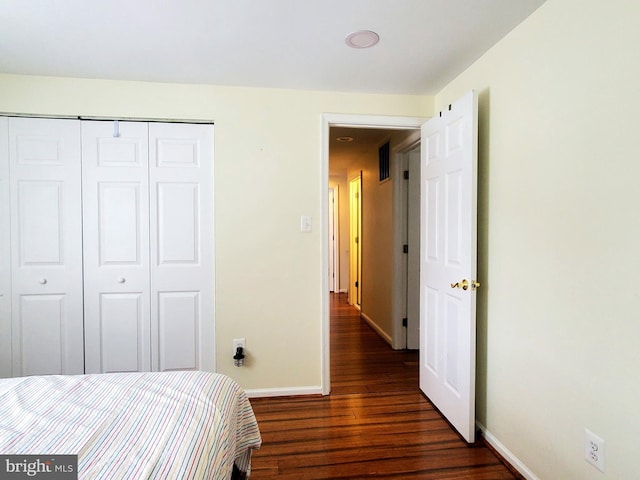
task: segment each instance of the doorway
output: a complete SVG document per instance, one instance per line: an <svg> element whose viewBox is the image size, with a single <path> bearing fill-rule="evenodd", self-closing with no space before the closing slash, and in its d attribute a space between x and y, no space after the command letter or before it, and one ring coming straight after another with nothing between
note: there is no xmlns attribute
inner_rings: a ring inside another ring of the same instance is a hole
<svg viewBox="0 0 640 480"><path fill-rule="evenodd" d="M322 235L323 241L328 242L328 221L329 217L328 206L329 158L330 128L335 127L343 127L365 129L417 130L426 119L415 117L387 117L359 115L324 114L322 121L323 140L322 173L323 190L327 196L322 202L325 211L321 212L326 235ZM330 347L329 282L328 269L329 257L329 247L327 243L322 249L323 253L323 271L326 275L323 282L322 301L322 349L323 353L322 370L322 391L325 395L330 393L331 386L330 357ZM398 320L402 323L402 317Z"/></svg>
<svg viewBox="0 0 640 480"><path fill-rule="evenodd" d="M329 240L329 291L337 294L340 290L340 271L339 267L340 263L339 240L339 188L338 186L333 186L329 188Z"/></svg>
<svg viewBox="0 0 640 480"><path fill-rule="evenodd" d="M357 177L352 179L349 184L349 219L350 223L349 236L350 251L348 303L359 310L361 309L362 293L361 282L362 284L362 197L361 193L362 187L362 172Z"/></svg>

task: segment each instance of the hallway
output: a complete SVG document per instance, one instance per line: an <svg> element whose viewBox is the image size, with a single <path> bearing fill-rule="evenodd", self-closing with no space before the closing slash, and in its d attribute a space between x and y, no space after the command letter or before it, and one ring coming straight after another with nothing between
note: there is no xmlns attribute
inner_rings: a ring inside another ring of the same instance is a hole
<svg viewBox="0 0 640 480"><path fill-rule="evenodd" d="M252 479L358 479L365 478L499 480L516 478L481 441L473 445L466 444L418 390L418 352L394 351L361 319L357 310L347 304L345 294L331 294L331 396L263 398L251 400L261 431L264 446L253 455Z"/></svg>
<svg viewBox="0 0 640 480"><path fill-rule="evenodd" d="M355 393L361 394L389 392L397 393L402 391L415 392L418 388L418 351L395 351L364 321L360 319L359 311L347 303L347 293L343 294L331 294L330 300L331 334L331 395Z"/></svg>

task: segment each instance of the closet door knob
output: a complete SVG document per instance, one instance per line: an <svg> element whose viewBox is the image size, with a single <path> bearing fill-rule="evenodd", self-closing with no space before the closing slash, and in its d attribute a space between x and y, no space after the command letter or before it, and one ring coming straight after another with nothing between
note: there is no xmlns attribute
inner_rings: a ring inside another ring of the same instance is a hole
<svg viewBox="0 0 640 480"><path fill-rule="evenodd" d="M39 281L39 282L41 285L45 285L47 283L47 279L45 278L41 278Z"/></svg>
<svg viewBox="0 0 640 480"><path fill-rule="evenodd" d="M124 277L120 277L117 279L118 283L122 283L121 284L126 282L126 279Z"/></svg>

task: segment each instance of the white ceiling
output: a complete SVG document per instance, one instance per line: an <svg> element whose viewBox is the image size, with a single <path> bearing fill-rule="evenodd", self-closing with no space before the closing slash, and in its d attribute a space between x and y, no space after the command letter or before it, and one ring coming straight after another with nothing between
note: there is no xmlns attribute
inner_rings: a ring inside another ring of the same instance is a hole
<svg viewBox="0 0 640 480"><path fill-rule="evenodd" d="M0 0L0 72L7 73L113 79L339 91L408 94L435 94L544 2L540 0ZM352 49L345 45L346 34L361 29L373 30L380 35L380 43L371 49Z"/></svg>

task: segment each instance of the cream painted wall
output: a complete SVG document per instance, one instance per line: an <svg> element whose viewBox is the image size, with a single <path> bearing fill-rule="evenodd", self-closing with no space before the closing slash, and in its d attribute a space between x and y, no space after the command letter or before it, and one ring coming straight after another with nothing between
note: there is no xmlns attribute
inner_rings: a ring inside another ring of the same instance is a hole
<svg viewBox="0 0 640 480"><path fill-rule="evenodd" d="M435 97L439 109L471 89L479 90L479 269L482 286L478 295L478 420L540 480L639 479L640 387L640 310L636 286L640 263L640 217L637 213L640 160L638 141L640 102L640 28L640 3L632 0L550 0ZM604 475L584 461L584 427L589 428L605 440L606 471Z"/></svg>
<svg viewBox="0 0 640 480"><path fill-rule="evenodd" d="M216 341L218 371L232 375L247 389L319 389L321 382L322 275L321 248L321 190L322 113L335 113L410 116L428 116L432 114L432 97L352 94L245 88L0 75L0 112L42 115L68 115L205 120L215 121L215 180ZM248 354L247 366L241 369L232 365L232 339L246 337ZM314 228L312 234L302 234L299 229L302 214L313 216Z"/></svg>
<svg viewBox="0 0 640 480"><path fill-rule="evenodd" d="M362 296L361 311L375 326L390 344L392 340L392 321L393 241L393 183L391 178L383 182L379 182L379 168L378 149L376 146L360 165L363 173L362 188Z"/></svg>

